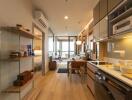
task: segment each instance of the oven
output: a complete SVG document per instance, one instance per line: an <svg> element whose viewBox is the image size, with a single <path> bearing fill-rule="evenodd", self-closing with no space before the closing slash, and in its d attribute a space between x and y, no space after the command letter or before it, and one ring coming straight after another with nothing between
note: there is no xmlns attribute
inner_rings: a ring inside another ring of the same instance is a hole
<svg viewBox="0 0 132 100"><path fill-rule="evenodd" d="M131 100L132 95L130 91L132 91L127 86L119 82L117 82L113 80L115 78L110 77L106 77L108 76L103 73L98 71L97 73L96 71L95 80L95 100Z"/></svg>

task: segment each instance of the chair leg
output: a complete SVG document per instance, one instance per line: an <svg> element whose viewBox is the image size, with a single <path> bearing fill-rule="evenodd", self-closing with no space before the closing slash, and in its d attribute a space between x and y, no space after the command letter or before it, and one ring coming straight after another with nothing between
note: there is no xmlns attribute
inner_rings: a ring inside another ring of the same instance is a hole
<svg viewBox="0 0 132 100"><path fill-rule="evenodd" d="M70 69L69 72L69 77L71 81L72 75L72 69Z"/></svg>
<svg viewBox="0 0 132 100"><path fill-rule="evenodd" d="M85 70L82 68L84 67L80 68L80 72L81 80L82 83L85 82Z"/></svg>
<svg viewBox="0 0 132 100"><path fill-rule="evenodd" d="M71 69L66 69L68 70L67 75L69 78L70 70Z"/></svg>

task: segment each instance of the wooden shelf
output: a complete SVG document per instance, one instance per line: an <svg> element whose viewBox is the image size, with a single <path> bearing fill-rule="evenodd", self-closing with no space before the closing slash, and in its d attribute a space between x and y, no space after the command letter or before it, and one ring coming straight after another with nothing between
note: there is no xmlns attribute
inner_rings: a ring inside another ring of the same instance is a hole
<svg viewBox="0 0 132 100"><path fill-rule="evenodd" d="M37 57L38 56L29 56L25 57L20 57L14 58L2 59L0 61L19 61L23 59L25 59Z"/></svg>
<svg viewBox="0 0 132 100"><path fill-rule="evenodd" d="M33 83L33 77L32 79L28 81L25 85L21 86L10 86L6 89L3 91L1 92L4 93L19 93L25 89L32 81Z"/></svg>
<svg viewBox="0 0 132 100"><path fill-rule="evenodd" d="M43 39L38 36L35 36L35 39L40 40L41 40Z"/></svg>
<svg viewBox="0 0 132 100"><path fill-rule="evenodd" d="M33 39L34 38L36 37L31 33L21 28L13 27L3 27L0 29L12 32L15 34L17 34L21 36L22 36Z"/></svg>
<svg viewBox="0 0 132 100"><path fill-rule="evenodd" d="M110 21L111 23L115 23L121 20L122 19L123 19L128 16L132 14L132 6L131 8L127 10L123 13L118 16Z"/></svg>

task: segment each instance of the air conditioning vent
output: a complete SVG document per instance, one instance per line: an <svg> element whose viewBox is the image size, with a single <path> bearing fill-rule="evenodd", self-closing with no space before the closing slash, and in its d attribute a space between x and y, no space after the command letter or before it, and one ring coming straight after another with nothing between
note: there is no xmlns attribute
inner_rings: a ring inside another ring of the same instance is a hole
<svg viewBox="0 0 132 100"><path fill-rule="evenodd" d="M35 18L40 25L44 28L47 28L48 27L48 23L47 20L41 11L35 11L35 15L34 13L35 17Z"/></svg>
<svg viewBox="0 0 132 100"><path fill-rule="evenodd" d="M39 19L39 21L42 27L43 26L45 28L47 28L46 24L44 23L42 19Z"/></svg>

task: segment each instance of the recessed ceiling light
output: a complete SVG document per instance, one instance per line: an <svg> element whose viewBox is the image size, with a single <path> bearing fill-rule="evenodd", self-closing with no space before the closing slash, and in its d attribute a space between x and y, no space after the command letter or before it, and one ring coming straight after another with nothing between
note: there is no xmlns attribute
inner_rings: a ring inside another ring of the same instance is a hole
<svg viewBox="0 0 132 100"><path fill-rule="evenodd" d="M66 20L70 18L67 16L65 16L64 19L66 19Z"/></svg>

